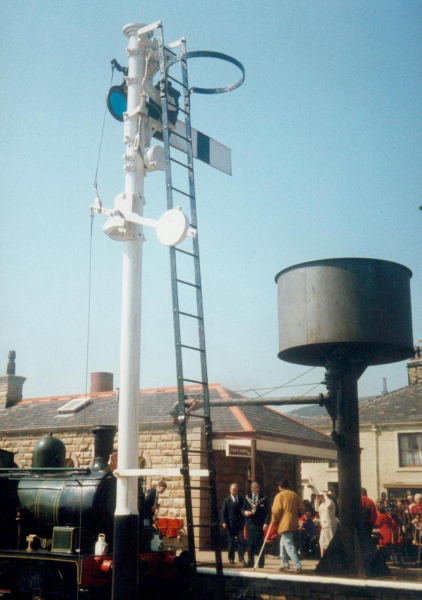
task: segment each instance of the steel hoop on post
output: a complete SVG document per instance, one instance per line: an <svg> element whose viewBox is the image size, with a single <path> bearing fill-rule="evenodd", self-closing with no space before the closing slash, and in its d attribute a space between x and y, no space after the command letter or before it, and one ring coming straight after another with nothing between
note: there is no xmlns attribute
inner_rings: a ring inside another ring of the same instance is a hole
<svg viewBox="0 0 422 600"><path fill-rule="evenodd" d="M193 58L213 58L232 63L239 68L242 73L241 79L235 83L225 87L215 88L209 88L193 87L189 88L189 93L212 94L217 94L231 91L242 85L245 79L245 70L242 64L236 59L223 53L212 51L190 51L176 56L168 61L165 68L166 72L172 65L181 60Z"/></svg>

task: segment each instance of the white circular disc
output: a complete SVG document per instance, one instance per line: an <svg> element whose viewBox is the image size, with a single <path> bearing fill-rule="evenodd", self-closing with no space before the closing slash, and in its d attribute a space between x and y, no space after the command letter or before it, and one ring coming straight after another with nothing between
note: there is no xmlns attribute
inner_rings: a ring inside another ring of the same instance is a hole
<svg viewBox="0 0 422 600"><path fill-rule="evenodd" d="M156 233L158 239L163 245L174 246L178 244L184 240L186 236L189 224L186 215L180 210L176 209L172 209L165 212L158 221Z"/></svg>

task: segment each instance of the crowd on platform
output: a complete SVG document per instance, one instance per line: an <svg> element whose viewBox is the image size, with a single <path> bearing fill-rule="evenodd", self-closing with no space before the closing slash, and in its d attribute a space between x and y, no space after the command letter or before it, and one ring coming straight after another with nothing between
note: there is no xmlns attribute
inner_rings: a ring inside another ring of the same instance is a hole
<svg viewBox="0 0 422 600"><path fill-rule="evenodd" d="M299 495L289 489L289 482L285 479L278 483L278 492L270 499L261 492L258 482L252 483L250 493L244 498L238 494L238 485L234 482L230 487L230 495L224 499L221 515L222 524L227 533L229 562L234 565L236 549L240 560L245 568L256 567L263 568L265 563L266 546L273 544L280 538L279 554L281 561L280 571L289 571L291 560L295 574L302 570L301 558L323 556L335 534L339 523L338 500L336 490L332 489L312 495L310 501L302 501ZM361 504L361 521L363 533L379 547L390 551L391 556L397 557L400 562L402 554L412 547L422 547L422 494L417 494L396 500L388 500L385 492L375 502L368 497L366 489L362 487Z"/></svg>

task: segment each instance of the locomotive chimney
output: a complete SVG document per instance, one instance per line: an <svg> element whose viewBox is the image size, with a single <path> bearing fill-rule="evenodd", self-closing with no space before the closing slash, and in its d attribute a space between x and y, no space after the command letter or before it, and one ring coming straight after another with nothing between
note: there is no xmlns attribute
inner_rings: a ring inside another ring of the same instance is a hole
<svg viewBox="0 0 422 600"><path fill-rule="evenodd" d="M105 372L95 372L91 374L91 381L90 392L91 394L96 393L104 392L113 391L113 373Z"/></svg>
<svg viewBox="0 0 422 600"><path fill-rule="evenodd" d="M16 351L9 351L6 375L0 376L0 408L7 408L22 400L23 396L22 391L23 385L27 378L15 375L16 367L15 363L16 355Z"/></svg>
<svg viewBox="0 0 422 600"><path fill-rule="evenodd" d="M113 453L114 438L118 428L114 426L97 426L92 431L94 438L94 462L92 466L92 470L105 470L109 468L108 462L111 454Z"/></svg>

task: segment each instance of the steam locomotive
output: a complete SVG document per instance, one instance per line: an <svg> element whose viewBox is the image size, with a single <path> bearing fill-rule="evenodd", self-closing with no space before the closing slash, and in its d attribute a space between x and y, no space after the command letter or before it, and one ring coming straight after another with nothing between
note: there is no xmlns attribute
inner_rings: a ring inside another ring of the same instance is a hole
<svg viewBox="0 0 422 600"><path fill-rule="evenodd" d="M41 438L34 447L32 469L13 468L13 454L1 450L0 489L0 598L31 600L72 600L78 598L99 598L103 600L110 597L113 565L113 517L116 499L116 480L108 464L116 431L114 425L93 428L95 457L91 468L65 468L66 449L62 441L52 436ZM150 530L141 525L139 540L139 568L142 597L154 599L168 597L170 588L174 597L175 590L181 587L175 581L180 573L180 558L170 551L158 550L160 546ZM140 507L142 516L142 495L140 495Z"/></svg>

